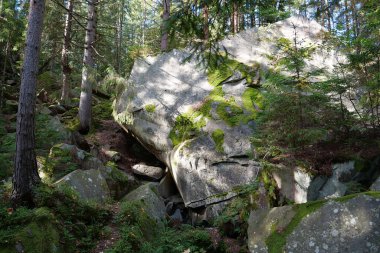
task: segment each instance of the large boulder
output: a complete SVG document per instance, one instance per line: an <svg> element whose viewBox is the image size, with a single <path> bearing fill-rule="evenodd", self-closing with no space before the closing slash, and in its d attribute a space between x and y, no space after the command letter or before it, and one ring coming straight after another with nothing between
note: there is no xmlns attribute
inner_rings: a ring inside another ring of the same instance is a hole
<svg viewBox="0 0 380 253"><path fill-rule="evenodd" d="M129 79L124 90L114 103L114 117L121 126L131 133L150 151L166 164L171 172L186 205L194 208L226 200L239 193L233 189L240 185L248 184L255 180L261 166L254 160L254 148L251 144L250 138L254 132L255 118L263 103L261 90L257 88L268 70L268 60L267 55L276 54L276 38L285 37L292 40L294 34L293 23L297 28L297 35L303 40L322 44L322 36L325 30L315 22L300 18L291 18L264 28L247 30L220 43L231 53L232 59L227 59L219 69L212 68L206 69L193 58L189 60L190 50L176 50L154 57L136 60ZM307 63L313 68L330 67L336 62L336 51L321 51Z"/></svg>
<svg viewBox="0 0 380 253"><path fill-rule="evenodd" d="M380 248L380 233L378 229L380 226L380 195L373 194L369 195L361 194L348 199L341 199L308 203L292 206L286 206L269 210L261 210L251 212L249 220L248 235L248 245L251 253L268 252L303 252L379 252Z"/></svg>

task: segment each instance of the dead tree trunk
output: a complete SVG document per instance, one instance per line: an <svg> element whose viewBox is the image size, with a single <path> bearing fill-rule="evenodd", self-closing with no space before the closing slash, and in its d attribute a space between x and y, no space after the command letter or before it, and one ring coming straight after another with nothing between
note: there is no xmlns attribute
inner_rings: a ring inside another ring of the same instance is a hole
<svg viewBox="0 0 380 253"><path fill-rule="evenodd" d="M162 29L161 46L161 51L167 51L168 47L168 21L170 17L170 0L163 0L163 12L162 19L163 23L162 24Z"/></svg>
<svg viewBox="0 0 380 253"><path fill-rule="evenodd" d="M35 111L36 89L39 55L43 22L44 9L45 5L45 0L34 0L30 2L27 35L23 66L21 76L21 81L18 112L17 115L16 138L16 148L15 165L13 177L13 182L12 199L14 206L18 206L24 204L33 205L32 187L40 181L37 168L35 149Z"/></svg>
<svg viewBox="0 0 380 253"><path fill-rule="evenodd" d="M69 80L69 76L71 72L71 69L69 64L69 60L68 56L71 45L71 31L73 16L73 6L74 8L73 0L68 0L67 7L68 12L67 12L66 16L64 32L64 40L61 57L62 71L63 76L62 77L62 88L61 101L66 104L69 102L70 84Z"/></svg>
<svg viewBox="0 0 380 253"><path fill-rule="evenodd" d="M96 34L96 10L97 0L87 0L88 6L88 12L86 32L85 39L85 45L83 61L81 91L79 109L79 116L80 126L79 131L84 134L88 133L90 129L91 124L92 106L92 88L96 81L95 65L94 56L94 46Z"/></svg>

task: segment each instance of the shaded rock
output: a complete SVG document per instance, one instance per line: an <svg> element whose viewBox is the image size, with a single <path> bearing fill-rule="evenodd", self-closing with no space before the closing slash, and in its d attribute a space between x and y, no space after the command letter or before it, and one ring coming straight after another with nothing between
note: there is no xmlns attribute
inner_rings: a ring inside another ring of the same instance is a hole
<svg viewBox="0 0 380 253"><path fill-rule="evenodd" d="M303 203L307 202L307 195L308 189L310 185L311 179L311 175L305 172L303 168L299 167L290 168L282 165L279 165L272 171L272 175L280 191L280 194L286 198L297 203Z"/></svg>
<svg viewBox="0 0 380 253"><path fill-rule="evenodd" d="M100 171L101 170L91 169L89 170L76 170L70 173L59 180L54 184L60 187L67 187L75 191L78 195L80 199L87 201L94 201L98 203L104 203L111 197L109 188L105 179Z"/></svg>
<svg viewBox="0 0 380 253"><path fill-rule="evenodd" d="M350 161L345 163L334 164L332 170L332 176L328 178L324 176L318 176L311 182L310 187L308 191L308 200L310 201L318 199L334 198L344 196L348 190L348 186L347 182L351 182L355 174L355 161Z"/></svg>
<svg viewBox="0 0 380 253"><path fill-rule="evenodd" d="M159 194L164 198L167 198L178 193L178 189L177 188L174 180L171 174L172 173L166 173L166 174L162 179L159 184L158 189Z"/></svg>
<svg viewBox="0 0 380 253"><path fill-rule="evenodd" d="M190 221L192 225L199 225L210 224L215 218L219 216L229 203L228 201L223 201L225 202L222 202L206 206L206 207L193 208L189 209L189 211Z"/></svg>
<svg viewBox="0 0 380 253"><path fill-rule="evenodd" d="M37 94L37 98L40 102L44 103L48 103L50 100L48 96L48 94L46 90L45 89L41 89Z"/></svg>
<svg viewBox="0 0 380 253"><path fill-rule="evenodd" d="M71 144L75 145L76 146L80 149L85 150L83 151L90 152L91 150L91 148L89 144L86 139L85 139L83 135L82 135L78 132L73 132L71 136Z"/></svg>
<svg viewBox="0 0 380 253"><path fill-rule="evenodd" d="M38 253L43 252L63 252L62 244L60 242L60 238L59 229L53 220L54 216L43 208L39 208L34 211L39 213L46 212L45 215L49 215L49 217L41 217L42 213L37 219L35 219L26 225L20 227L17 232L15 236L16 243L13 249L9 249L2 247L0 251L5 253L18 252ZM3 241L3 246L7 245Z"/></svg>
<svg viewBox="0 0 380 253"><path fill-rule="evenodd" d="M54 116L58 114L62 114L66 112L66 108L63 106L59 104L53 104L55 105L51 105L48 107L51 112L51 115Z"/></svg>
<svg viewBox="0 0 380 253"><path fill-rule="evenodd" d="M6 114L10 114L17 113L18 109L18 102L14 100L6 100L5 103L3 110L4 113Z"/></svg>
<svg viewBox="0 0 380 253"><path fill-rule="evenodd" d="M163 220L165 217L165 205L162 199L158 196L157 191L157 184L153 183L148 183L144 185L143 185L131 192L122 199L125 201L132 201L136 200L141 201L145 204L146 208L146 211L149 216L157 221Z"/></svg>
<svg viewBox="0 0 380 253"><path fill-rule="evenodd" d="M115 168L108 166L104 166L100 168L99 169L102 175L105 179L106 181L112 197L113 198L117 200L122 198L126 194L137 188L139 184L138 183L133 176L129 175L126 173L116 168Z"/></svg>
<svg viewBox="0 0 380 253"><path fill-rule="evenodd" d="M137 164L132 166L132 170L134 174L146 177L147 178L149 178L153 180L158 180L162 178L164 174L164 170L162 168L153 166L149 166L144 164Z"/></svg>
<svg viewBox="0 0 380 253"><path fill-rule="evenodd" d="M176 209L174 213L171 215L170 216L170 221L176 223L182 223L183 221L183 219L180 209Z"/></svg>
<svg viewBox="0 0 380 253"><path fill-rule="evenodd" d="M251 212L248 223L248 247L252 253L268 252L268 248L266 244L266 240L269 235L273 232L273 228L280 230L282 230L287 227L293 218L296 213L291 206L285 206L281 207L276 207L270 210L266 209L261 209Z"/></svg>
<svg viewBox="0 0 380 253"><path fill-rule="evenodd" d="M380 191L380 177L378 177L376 181L371 185L370 190L373 191Z"/></svg>
<svg viewBox="0 0 380 253"><path fill-rule="evenodd" d="M306 216L288 237L285 249L295 253L300 252L354 252L358 253L363 252L379 252L380 248L380 219L379 215L380 209L380 199L365 195L361 195L344 202L329 201L319 209L313 213Z"/></svg>

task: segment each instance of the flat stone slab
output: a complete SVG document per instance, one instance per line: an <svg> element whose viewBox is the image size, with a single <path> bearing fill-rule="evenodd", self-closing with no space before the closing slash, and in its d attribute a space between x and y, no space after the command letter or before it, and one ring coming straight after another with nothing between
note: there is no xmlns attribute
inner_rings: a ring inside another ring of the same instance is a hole
<svg viewBox="0 0 380 253"><path fill-rule="evenodd" d="M144 164L135 164L137 165L133 165L132 168L133 173L138 175L147 177L154 180L158 180L162 178L164 174L164 170L162 168L153 166L149 166Z"/></svg>

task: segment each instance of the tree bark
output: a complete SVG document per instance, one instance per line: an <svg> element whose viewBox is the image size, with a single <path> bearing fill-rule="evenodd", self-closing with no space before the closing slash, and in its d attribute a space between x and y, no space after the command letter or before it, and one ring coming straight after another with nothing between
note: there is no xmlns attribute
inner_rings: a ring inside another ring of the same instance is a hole
<svg viewBox="0 0 380 253"><path fill-rule="evenodd" d="M203 25L203 30L204 38L204 42L208 42L209 38L209 11L208 6L205 2L203 5L203 20L204 18Z"/></svg>
<svg viewBox="0 0 380 253"><path fill-rule="evenodd" d="M116 46L117 44L116 51L116 59L115 70L116 68L118 74L121 74L121 55L122 47L123 35L124 15L125 0L121 0L118 12L118 16L116 28Z"/></svg>
<svg viewBox="0 0 380 253"><path fill-rule="evenodd" d="M63 76L62 77L62 88L61 101L67 104L69 101L70 85L69 80L69 76L71 72L71 69L69 64L69 60L68 56L71 45L71 32L72 28L73 12L74 5L73 0L68 0L67 5L68 12L67 12L66 16L64 32L64 43L63 45L61 57L62 71Z"/></svg>
<svg viewBox="0 0 380 253"><path fill-rule="evenodd" d="M37 80L38 64L42 30L43 26L43 20L45 0L34 0L30 2L27 35L23 66L21 76L21 81L18 112L17 114L16 137L16 148L15 165L13 179L12 201L14 206L18 206L24 204L33 205L32 187L40 181L37 168L35 149L35 119L34 121L35 113L36 87Z"/></svg>
<svg viewBox="0 0 380 253"><path fill-rule="evenodd" d="M163 0L163 5L162 26L162 30L161 47L161 51L167 51L168 49L168 21L170 17L170 0Z"/></svg>
<svg viewBox="0 0 380 253"><path fill-rule="evenodd" d="M232 26L233 30L232 28L234 34L238 32L238 25L239 21L238 16L238 5L236 1L233 1L233 5L232 22Z"/></svg>
<svg viewBox="0 0 380 253"><path fill-rule="evenodd" d="M87 134L90 129L91 122L92 106L91 108L92 100L92 88L96 81L95 67L94 54L94 46L96 34L96 10L97 0L87 0L88 6L88 12L86 32L85 39L85 45L83 61L81 91L79 109L79 116L80 126L79 131L84 134Z"/></svg>

